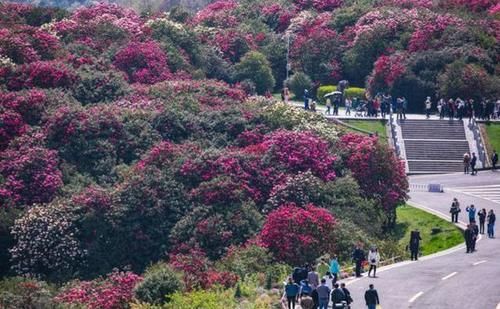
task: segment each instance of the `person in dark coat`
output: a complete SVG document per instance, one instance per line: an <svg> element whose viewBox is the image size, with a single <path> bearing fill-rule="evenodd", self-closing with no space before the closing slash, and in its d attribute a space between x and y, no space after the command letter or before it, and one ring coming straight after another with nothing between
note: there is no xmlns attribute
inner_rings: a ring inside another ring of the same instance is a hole
<svg viewBox="0 0 500 309"><path fill-rule="evenodd" d="M307 268L305 267L296 267L293 272L292 276L293 280L296 284L300 284L302 280L307 279L308 273Z"/></svg>
<svg viewBox="0 0 500 309"><path fill-rule="evenodd" d="M346 297L346 301L348 305L349 306L353 301L350 291L347 289L345 283L341 283L341 288L344 293Z"/></svg>
<svg viewBox="0 0 500 309"><path fill-rule="evenodd" d="M473 234L471 246L471 250L472 252L476 251L475 246L476 248L476 244L478 237L479 233L479 229L474 220L470 225L473 232Z"/></svg>
<svg viewBox="0 0 500 309"><path fill-rule="evenodd" d="M377 292L374 288L374 285L370 283L369 288L365 293L364 298L365 296L365 301L368 308L369 309L375 309L378 304L379 306L380 302L379 297Z"/></svg>
<svg viewBox="0 0 500 309"><path fill-rule="evenodd" d="M344 302L346 302L346 296L342 289L340 288L338 283L337 282L334 286L334 288L331 293L331 299L333 304L333 308L335 308L335 305Z"/></svg>
<svg viewBox="0 0 500 309"><path fill-rule="evenodd" d="M469 224L465 230L464 233L464 237L466 245L466 253L472 253L472 243L474 235L473 236L473 231L470 224Z"/></svg>
<svg viewBox="0 0 500 309"><path fill-rule="evenodd" d="M411 232L409 247L411 254L411 260L413 260L417 261L418 259L419 250L420 246L420 240L422 240L420 236L420 232L417 230Z"/></svg>
<svg viewBox="0 0 500 309"><path fill-rule="evenodd" d="M361 267L364 260L365 262L365 253L362 248L361 246L362 245L358 243L355 248L352 254L352 258L355 264L355 269L356 277L360 277L361 275Z"/></svg>
<svg viewBox="0 0 500 309"><path fill-rule="evenodd" d="M485 224L487 213L485 208L484 208L478 212L479 222L479 230L480 234L485 234Z"/></svg>
<svg viewBox="0 0 500 309"><path fill-rule="evenodd" d="M488 237L490 238L494 238L494 227L496 219L496 216L493 210L491 209L488 214L487 218L488 222Z"/></svg>
<svg viewBox="0 0 500 309"><path fill-rule="evenodd" d="M477 161L477 158L475 153L473 151L470 163L471 169L471 175L477 175L476 165Z"/></svg>
<svg viewBox="0 0 500 309"><path fill-rule="evenodd" d="M453 223L457 223L458 221L458 216L461 211L459 202L458 202L457 198L454 198L450 209L451 217L451 222Z"/></svg>
<svg viewBox="0 0 500 309"><path fill-rule="evenodd" d="M492 165L492 170L496 170L497 168L496 166L498 162L498 155L496 151L494 150L493 149L493 153L491 157Z"/></svg>

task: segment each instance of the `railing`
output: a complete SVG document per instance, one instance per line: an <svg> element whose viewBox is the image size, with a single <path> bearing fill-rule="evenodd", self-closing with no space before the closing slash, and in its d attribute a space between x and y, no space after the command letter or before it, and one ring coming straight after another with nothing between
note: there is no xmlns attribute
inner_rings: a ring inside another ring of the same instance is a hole
<svg viewBox="0 0 500 309"><path fill-rule="evenodd" d="M410 191L427 192L444 192L444 187L440 184L411 184L409 185Z"/></svg>
<svg viewBox="0 0 500 309"><path fill-rule="evenodd" d="M478 153L478 158L481 163L483 168L486 167L487 159L486 153L485 152L485 148L483 144L479 127L475 119L474 120L473 118L472 123L469 123L469 127L473 133L474 139L475 142L477 147Z"/></svg>

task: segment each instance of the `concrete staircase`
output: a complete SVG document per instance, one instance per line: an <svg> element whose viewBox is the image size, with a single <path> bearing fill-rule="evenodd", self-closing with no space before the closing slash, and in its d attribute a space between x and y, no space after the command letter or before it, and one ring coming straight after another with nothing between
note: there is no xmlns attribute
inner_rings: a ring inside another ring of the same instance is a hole
<svg viewBox="0 0 500 309"><path fill-rule="evenodd" d="M463 121L457 120L450 121L446 120L426 120L408 119L406 120L398 120L397 125L400 132L399 147L404 149L404 153L407 164L407 171L412 174L421 173L450 173L463 171L463 164L462 162L464 153L471 152L470 142L467 137L466 130Z"/></svg>

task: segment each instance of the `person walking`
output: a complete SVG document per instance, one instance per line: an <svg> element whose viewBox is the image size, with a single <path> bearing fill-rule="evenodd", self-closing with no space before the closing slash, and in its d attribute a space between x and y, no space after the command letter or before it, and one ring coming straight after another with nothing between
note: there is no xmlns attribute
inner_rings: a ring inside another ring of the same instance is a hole
<svg viewBox="0 0 500 309"><path fill-rule="evenodd" d="M403 115L403 118L406 119L407 119L406 117L406 113L408 106L408 101L404 96L402 97L403 103L402 101L403 107L402 111Z"/></svg>
<svg viewBox="0 0 500 309"><path fill-rule="evenodd" d="M316 272L314 267L311 267L311 269L308 273L307 280L314 290L315 289L319 286L319 274Z"/></svg>
<svg viewBox="0 0 500 309"><path fill-rule="evenodd" d="M466 247L466 253L472 253L472 249L473 233L472 229L470 223L464 231L464 236Z"/></svg>
<svg viewBox="0 0 500 309"><path fill-rule="evenodd" d="M496 151L497 150L493 150L493 153L491 157L492 165L492 169L493 171L497 169L496 164L497 166L498 160L498 155Z"/></svg>
<svg viewBox="0 0 500 309"><path fill-rule="evenodd" d="M336 255L334 255L330 263L330 272L333 277L333 284L336 283L339 277L340 270L340 266Z"/></svg>
<svg viewBox="0 0 500 309"><path fill-rule="evenodd" d="M355 263L355 271L356 277L361 277L361 267L364 260L365 262L365 252L364 252L360 243L358 243L355 248L352 254L352 258Z"/></svg>
<svg viewBox="0 0 500 309"><path fill-rule="evenodd" d="M345 101L345 106L346 110L345 113L346 117L348 115L350 116L351 114L352 102L348 97Z"/></svg>
<svg viewBox="0 0 500 309"><path fill-rule="evenodd" d="M484 208L478 212L479 222L479 233L481 234L485 234L485 222L487 214L487 212L485 208Z"/></svg>
<svg viewBox="0 0 500 309"><path fill-rule="evenodd" d="M299 286L295 283L291 277L290 276L287 285L286 283L285 290L285 294L287 301L288 309L295 309L296 302L298 299L299 290Z"/></svg>
<svg viewBox="0 0 500 309"><path fill-rule="evenodd" d="M464 174L468 174L469 172L470 162L470 158L469 153L465 153L463 157Z"/></svg>
<svg viewBox="0 0 500 309"><path fill-rule="evenodd" d="M475 222L476 210L475 206L472 203L470 207L466 207L466 211L468 212L469 222L470 223Z"/></svg>
<svg viewBox="0 0 500 309"><path fill-rule="evenodd" d="M431 98L428 96L425 102L425 106L426 118L429 119L430 117L431 109L432 105Z"/></svg>
<svg viewBox="0 0 500 309"><path fill-rule="evenodd" d="M328 309L329 300L331 289L327 286L325 278L321 280L321 285L316 289L318 296L319 309Z"/></svg>
<svg viewBox="0 0 500 309"><path fill-rule="evenodd" d="M474 152L472 153L472 157L470 161L471 171L471 175L477 175L477 171L475 167L476 167L477 159L477 158Z"/></svg>
<svg viewBox="0 0 500 309"><path fill-rule="evenodd" d="M335 283L333 291L331 293L332 307L334 308L338 308L336 307L338 304L342 304L343 302L347 302L346 300L346 296L342 289L340 288L338 283Z"/></svg>
<svg viewBox="0 0 500 309"><path fill-rule="evenodd" d="M322 279L324 279L326 283L326 286L331 290L333 289L334 279L334 278L330 272L331 271L327 271L325 275Z"/></svg>
<svg viewBox="0 0 500 309"><path fill-rule="evenodd" d="M494 229L496 218L496 216L493 210L494 209L491 209L488 214L487 218L488 222L488 227L487 225L488 231L488 237L490 238L494 238Z"/></svg>
<svg viewBox="0 0 500 309"><path fill-rule="evenodd" d="M310 295L313 289L309 283L310 282L306 279L305 279L301 281L300 286L299 294L301 298L304 295Z"/></svg>
<svg viewBox="0 0 500 309"><path fill-rule="evenodd" d="M461 211L459 202L458 202L457 198L454 198L450 209L451 217L451 222L454 223L458 223L458 216Z"/></svg>
<svg viewBox="0 0 500 309"><path fill-rule="evenodd" d="M341 283L341 288L344 293L346 297L346 301L348 306L349 309L350 307L350 305L353 301L350 291L346 288L346 284L345 283Z"/></svg>
<svg viewBox="0 0 500 309"><path fill-rule="evenodd" d="M309 91L306 89L305 88L303 97L304 101L304 108L305 110L309 110L309 99L310 101Z"/></svg>
<svg viewBox="0 0 500 309"><path fill-rule="evenodd" d="M371 272L373 269L373 277L376 278L376 271L378 264L380 260L380 256L377 248L376 247L372 247L369 252L368 255L368 261L370 265L369 271L368 273L368 277L370 277Z"/></svg>
<svg viewBox="0 0 500 309"><path fill-rule="evenodd" d="M418 229L411 232L410 239L409 247L411 254L411 258L412 262L413 260L417 261L418 259L420 244L420 240L422 240L420 236L420 231L419 233Z"/></svg>
<svg viewBox="0 0 500 309"><path fill-rule="evenodd" d="M332 106L331 99L329 96L326 100L326 108L327 108L325 113L328 115L331 115L331 110Z"/></svg>
<svg viewBox="0 0 500 309"><path fill-rule="evenodd" d="M380 302L378 294L373 284L369 284L369 289L365 291L365 295L364 296L366 304L368 309L376 309L376 306L380 304Z"/></svg>

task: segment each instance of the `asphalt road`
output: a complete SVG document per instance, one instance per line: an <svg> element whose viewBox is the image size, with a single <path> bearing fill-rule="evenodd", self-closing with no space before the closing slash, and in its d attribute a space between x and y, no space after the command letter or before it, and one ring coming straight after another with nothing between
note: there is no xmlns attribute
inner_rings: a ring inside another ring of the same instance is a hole
<svg viewBox="0 0 500 309"><path fill-rule="evenodd" d="M477 252L466 255L464 247L455 248L446 252L423 258L416 262L404 262L383 268L377 274L379 278L366 278L356 279L348 283L348 287L351 291L354 299L353 309L366 308L363 295L369 283L373 283L378 291L383 309L419 308L424 309L470 309L495 309L500 307L500 232L497 239L490 239L485 235L476 245ZM434 213L448 218L450 205L454 196L460 200L462 210L459 219L463 223L468 220L464 207L473 204L478 208L494 209L496 214L500 216L500 202L495 202L500 195L500 172L483 171L477 176L457 174L443 175L413 176L409 178L411 184L441 183L444 187L444 193L431 193L415 190L410 193L410 203L420 206ZM500 225L497 221L497 232Z"/></svg>

